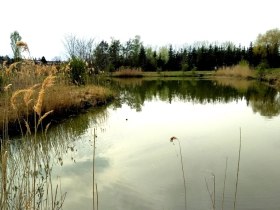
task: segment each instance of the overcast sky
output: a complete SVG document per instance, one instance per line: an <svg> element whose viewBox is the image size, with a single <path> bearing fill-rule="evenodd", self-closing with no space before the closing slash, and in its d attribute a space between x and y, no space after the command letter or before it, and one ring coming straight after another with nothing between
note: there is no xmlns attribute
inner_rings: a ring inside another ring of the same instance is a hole
<svg viewBox="0 0 280 210"><path fill-rule="evenodd" d="M21 34L22 40L28 43L32 57L40 57L45 56L49 61L56 56L64 57L64 51L63 41L66 35L75 35L81 38L93 38L97 41L105 40L110 41L110 36L123 42L139 34L145 46L161 46L171 44L179 46L192 43L198 41L220 42L231 41L237 45L240 44L245 46L249 45L250 41L254 41L259 33L264 33L268 30L275 28L280 28L280 4L279 0L199 0L6 0L1 2L1 7L0 18L1 22L0 37L0 55L8 55L12 56L12 51L10 45L10 34L16 30Z"/></svg>

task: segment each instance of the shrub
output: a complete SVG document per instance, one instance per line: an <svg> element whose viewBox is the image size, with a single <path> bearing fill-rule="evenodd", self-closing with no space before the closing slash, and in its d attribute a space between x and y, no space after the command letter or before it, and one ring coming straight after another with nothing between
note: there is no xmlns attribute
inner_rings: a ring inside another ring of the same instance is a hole
<svg viewBox="0 0 280 210"><path fill-rule="evenodd" d="M268 61L263 60L256 68L257 72L257 76L259 80L263 80L267 72L266 71L269 67L268 63L266 62Z"/></svg>
<svg viewBox="0 0 280 210"><path fill-rule="evenodd" d="M70 76L71 80L74 84L81 85L85 84L86 72L86 64L83 60L74 57L70 62Z"/></svg>

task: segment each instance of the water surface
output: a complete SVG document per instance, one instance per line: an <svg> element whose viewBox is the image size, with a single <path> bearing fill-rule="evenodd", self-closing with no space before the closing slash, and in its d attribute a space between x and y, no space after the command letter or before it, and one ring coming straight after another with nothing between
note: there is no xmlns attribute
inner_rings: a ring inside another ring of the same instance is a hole
<svg viewBox="0 0 280 210"><path fill-rule="evenodd" d="M110 81L109 85L120 92L120 99L110 106L97 110L93 110L74 118L51 130L50 136L61 136L67 142L59 164L54 169L53 175L60 177L61 187L67 194L63 209L93 209L93 133L96 128L95 184L97 182L99 209L110 210L134 210L185 209L185 195L180 156L182 153L186 184L187 207L191 210L212 209L211 193L214 198L214 186L216 209L221 209L224 192L224 209L233 209L240 137L242 141L239 177L236 205L239 210L259 209L264 210L280 209L280 171L279 164L280 160L279 117L280 108L279 93L272 88L251 82L230 81L224 80L215 81L205 80L144 80L139 79ZM180 154L178 141L170 142L171 136L175 136L179 139L182 150Z"/></svg>

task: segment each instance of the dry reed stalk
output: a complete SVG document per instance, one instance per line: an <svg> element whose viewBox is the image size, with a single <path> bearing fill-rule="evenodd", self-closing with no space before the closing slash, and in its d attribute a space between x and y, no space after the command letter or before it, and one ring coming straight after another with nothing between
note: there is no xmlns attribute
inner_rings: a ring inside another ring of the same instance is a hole
<svg viewBox="0 0 280 210"><path fill-rule="evenodd" d="M216 210L213 208L214 206L214 202L212 193L210 191L208 183L206 179L206 177L204 177L205 182L207 190L208 193L211 201L212 205L213 210Z"/></svg>
<svg viewBox="0 0 280 210"><path fill-rule="evenodd" d="M94 134L93 147L93 210L95 210L95 191L94 189L95 185L94 187L95 181L95 154L96 138L96 130L94 127L94 132L93 136Z"/></svg>
<svg viewBox="0 0 280 210"><path fill-rule="evenodd" d="M26 106L28 107L32 100L31 98L34 92L33 88L29 88L29 90L28 88L24 94L24 97L23 98Z"/></svg>
<svg viewBox="0 0 280 210"><path fill-rule="evenodd" d="M222 210L224 210L224 202L225 190L226 184L227 172L227 168L228 158L227 156L226 161L225 173L224 178L223 190L222 199Z"/></svg>
<svg viewBox="0 0 280 210"><path fill-rule="evenodd" d="M212 173L213 179L213 190L214 188L213 197L213 210L217 209L216 208L216 178L214 173Z"/></svg>
<svg viewBox="0 0 280 210"><path fill-rule="evenodd" d="M240 135L239 150L238 160L237 169L236 180L235 189L235 193L234 206L234 210L236 209L237 197L238 184L239 178L240 163L241 149L241 127L240 130Z"/></svg>
<svg viewBox="0 0 280 210"><path fill-rule="evenodd" d="M7 175L7 165L8 153L6 150L1 156L2 161L1 165L2 183L2 188L1 192L2 190L1 197L3 193L3 196L4 202L8 201L7 200L7 182L8 184ZM1 152L2 154L2 151Z"/></svg>
<svg viewBox="0 0 280 210"><path fill-rule="evenodd" d="M24 89L22 90L18 90L13 93L11 99L11 105L14 110L17 110L17 107L16 100L19 95L26 92L26 90Z"/></svg>
<svg viewBox="0 0 280 210"><path fill-rule="evenodd" d="M97 204L96 207L97 205L97 210L99 209L99 201L98 203L99 200L98 193L97 182L95 186L96 186L96 196Z"/></svg>
<svg viewBox="0 0 280 210"><path fill-rule="evenodd" d="M46 125L45 129L44 134L45 132L45 137L46 135L48 130L51 124L51 122L50 122Z"/></svg>
<svg viewBox="0 0 280 210"><path fill-rule="evenodd" d="M37 100L37 101L34 107L34 111L36 112L38 116L41 116L41 114L43 102L44 97L45 93L45 89L41 88L40 92L39 90L39 94Z"/></svg>
<svg viewBox="0 0 280 210"><path fill-rule="evenodd" d="M32 132L31 131L29 124L26 120L24 120L27 131L27 132L30 136Z"/></svg>
<svg viewBox="0 0 280 210"><path fill-rule="evenodd" d="M45 89L52 86L54 83L54 81L56 77L52 75L48 75L50 76L46 77L42 84L41 89L40 89L37 101L34 107L34 111L36 112L38 116L41 116L43 102L45 94Z"/></svg>
<svg viewBox="0 0 280 210"><path fill-rule="evenodd" d="M49 114L53 113L53 110L46 112L44 115L39 118L37 125L37 127L42 123L43 119L45 119Z"/></svg>
<svg viewBox="0 0 280 210"><path fill-rule="evenodd" d="M54 85L54 83L56 76L50 75L47 77L46 78L43 82L42 84L42 88L45 89L48 87L50 87Z"/></svg>
<svg viewBox="0 0 280 210"><path fill-rule="evenodd" d="M181 146L179 139L176 137L174 136L170 138L170 142L174 142L172 141L177 140L179 146L180 152L181 167L183 180L184 184L184 188L185 200L185 210L187 210L187 198L186 185L186 181L184 169L183 160Z"/></svg>

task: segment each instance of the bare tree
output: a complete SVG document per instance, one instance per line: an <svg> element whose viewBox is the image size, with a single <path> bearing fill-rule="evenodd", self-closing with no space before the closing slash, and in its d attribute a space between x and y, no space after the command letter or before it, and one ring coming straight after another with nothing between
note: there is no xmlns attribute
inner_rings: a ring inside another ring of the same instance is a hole
<svg viewBox="0 0 280 210"><path fill-rule="evenodd" d="M92 66L93 62L94 43L94 39L90 38L91 39L84 39L78 38L74 35L68 35L67 37L66 35L64 42L63 42L68 58L72 59L73 58L78 58L83 60L87 62L89 64L88 65Z"/></svg>

